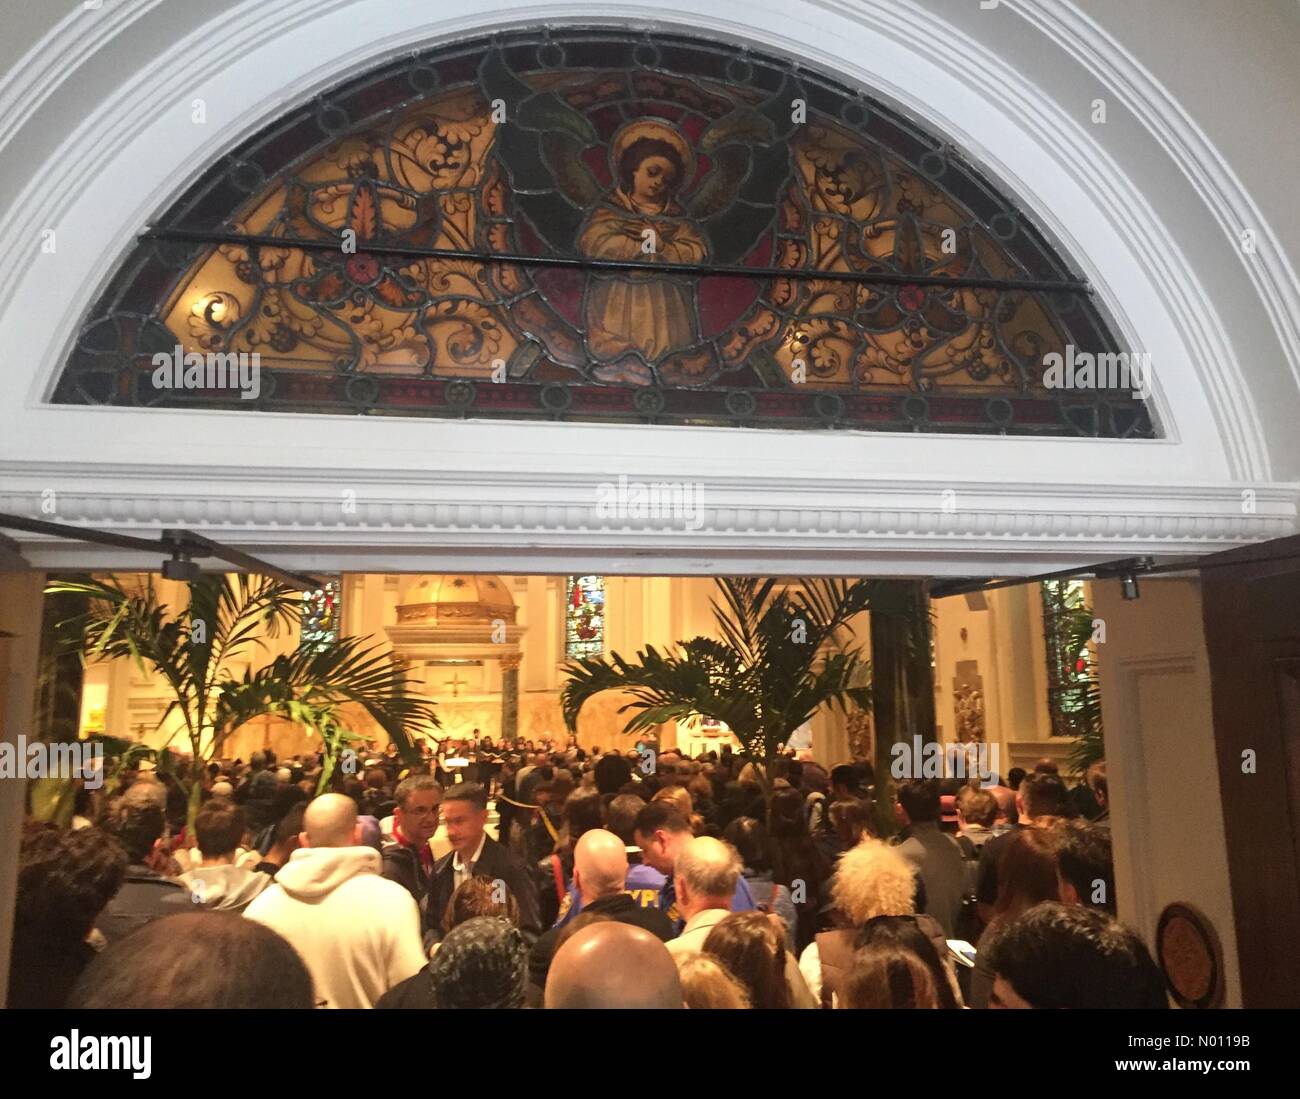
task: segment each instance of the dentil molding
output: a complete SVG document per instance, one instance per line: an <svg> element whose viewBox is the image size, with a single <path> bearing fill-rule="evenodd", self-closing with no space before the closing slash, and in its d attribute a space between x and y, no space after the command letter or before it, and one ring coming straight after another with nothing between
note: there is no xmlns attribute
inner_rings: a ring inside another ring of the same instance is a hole
<svg viewBox="0 0 1300 1099"><path fill-rule="evenodd" d="M922 479L710 477L683 486L652 474L615 482L606 477L530 475L491 471L418 474L408 471L279 471L255 478L236 468L97 473L92 469L32 470L0 462L0 512L146 537L170 527L187 527L244 550L276 553L276 563L308 568L325 555L345 569L417 568L471 560L476 568L521 571L516 554L536 554L540 562L591 561L610 571L647 571L644 556L661 557L664 570L698 571L691 562L733 567L795 555L806 567L882 569L923 574L1032 573L1046 562L1094 562L1139 554L1166 558L1197 554L1295 533L1300 485L1035 484ZM26 560L40 567L121 567L158 562L101 547L17 534Z"/></svg>

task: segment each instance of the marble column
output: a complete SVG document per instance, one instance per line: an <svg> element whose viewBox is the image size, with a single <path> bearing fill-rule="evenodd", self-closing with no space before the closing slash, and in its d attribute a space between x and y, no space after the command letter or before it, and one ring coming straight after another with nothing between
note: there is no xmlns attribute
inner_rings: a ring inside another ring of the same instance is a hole
<svg viewBox="0 0 1300 1099"><path fill-rule="evenodd" d="M501 658L500 664L502 672L502 709L500 739L505 742L512 741L518 734L519 678L520 653L514 653Z"/></svg>

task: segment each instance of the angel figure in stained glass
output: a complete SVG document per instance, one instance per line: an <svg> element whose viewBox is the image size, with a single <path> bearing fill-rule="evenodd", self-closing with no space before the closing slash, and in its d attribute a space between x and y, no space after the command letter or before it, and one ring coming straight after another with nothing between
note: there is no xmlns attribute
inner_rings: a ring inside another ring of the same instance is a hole
<svg viewBox="0 0 1300 1099"><path fill-rule="evenodd" d="M676 197L689 179L689 167L695 161L686 139L673 127L655 119L638 119L623 126L610 144L611 168L617 183L602 203L594 208L578 238L580 252L592 258L686 264L699 264L709 257L709 246L699 226L688 216ZM650 364L672 351L692 346L699 339L694 279L680 274L663 276L645 270L591 275L585 305L587 347L594 359L607 364L634 354Z"/></svg>

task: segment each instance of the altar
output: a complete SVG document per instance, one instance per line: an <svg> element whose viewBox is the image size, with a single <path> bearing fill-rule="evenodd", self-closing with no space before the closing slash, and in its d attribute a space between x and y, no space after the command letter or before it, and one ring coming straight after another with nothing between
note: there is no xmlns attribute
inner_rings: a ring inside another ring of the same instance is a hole
<svg viewBox="0 0 1300 1099"><path fill-rule="evenodd" d="M676 748L687 756L693 758L700 754L712 751L720 752L729 745L733 752L738 752L741 746L739 740L724 723L707 719L695 721L678 721L676 725Z"/></svg>
<svg viewBox="0 0 1300 1099"><path fill-rule="evenodd" d="M437 732L438 739L512 739L518 732L519 676L522 638L528 628L517 624L517 609L508 585L497 575L437 574L407 577L400 588L395 623L384 627L397 659L406 666L414 691L437 702L442 728Z"/></svg>

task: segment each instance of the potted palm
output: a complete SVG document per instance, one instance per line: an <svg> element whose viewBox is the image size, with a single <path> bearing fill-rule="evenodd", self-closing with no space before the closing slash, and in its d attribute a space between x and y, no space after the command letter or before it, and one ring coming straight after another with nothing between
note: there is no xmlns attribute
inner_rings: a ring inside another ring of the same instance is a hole
<svg viewBox="0 0 1300 1099"><path fill-rule="evenodd" d="M406 756L412 752L410 731L420 726L436 729L442 727L431 704L406 692L405 674L380 647L356 637L342 637L332 644L313 649L303 648L279 656L256 670L249 668L240 679L227 679L218 701L214 725L231 731L258 715L274 714L304 726L321 739L323 762L317 793L324 792L341 760L346 769L349 749L366 738L347 727L342 708L351 702L358 703L387 731Z"/></svg>
<svg viewBox="0 0 1300 1099"><path fill-rule="evenodd" d="M739 740L743 757L755 764L766 794L770 794L772 764L792 733L824 706L871 706L871 666L853 640L850 619L864 611L887 615L897 612L894 590L887 581L816 578L782 584L777 578L728 577L717 579L718 595L711 603L721 639L697 637L663 651L649 645L630 660L615 652L607 658L587 658L567 665L562 704L566 725L574 732L584 703L602 691L619 690L632 697L618 712L632 712L623 730L628 733L646 732L667 721L711 719L725 723Z"/></svg>
<svg viewBox="0 0 1300 1099"><path fill-rule="evenodd" d="M409 693L405 671L378 646L363 638L344 637L331 644L284 654L254 669L251 655L300 618L303 593L264 576L206 574L189 584L189 606L177 611L160 602L151 578L130 591L115 580L57 581L47 586L47 593L81 595L85 610L59 624L66 637L74 639L86 660L129 658L142 670L160 675L173 695L160 722L177 713L196 765L189 791L189 816L191 824L201 798L200 765L220 757L229 735L253 717L274 714L302 721L324 738L327 757L334 760L345 745L337 711L342 704L355 704L381 726L408 760L416 758L411 736L421 727L439 727L433 704ZM250 662L240 678L233 674L236 664Z"/></svg>

